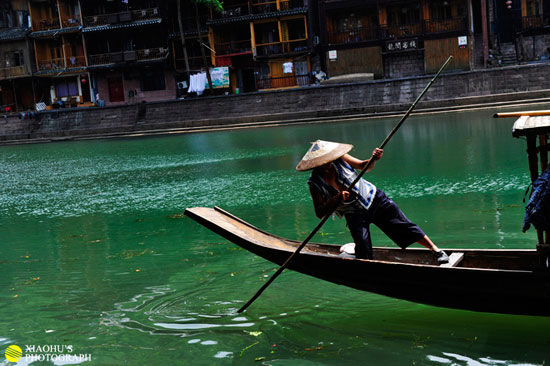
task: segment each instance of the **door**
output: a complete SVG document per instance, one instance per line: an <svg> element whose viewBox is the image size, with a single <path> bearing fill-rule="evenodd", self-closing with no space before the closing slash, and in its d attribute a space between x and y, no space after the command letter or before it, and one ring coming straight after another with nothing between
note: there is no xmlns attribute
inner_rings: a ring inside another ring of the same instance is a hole
<svg viewBox="0 0 550 366"><path fill-rule="evenodd" d="M123 102L124 100L124 93L123 82L122 77L118 76L120 77L114 77L108 78L109 101L112 102Z"/></svg>

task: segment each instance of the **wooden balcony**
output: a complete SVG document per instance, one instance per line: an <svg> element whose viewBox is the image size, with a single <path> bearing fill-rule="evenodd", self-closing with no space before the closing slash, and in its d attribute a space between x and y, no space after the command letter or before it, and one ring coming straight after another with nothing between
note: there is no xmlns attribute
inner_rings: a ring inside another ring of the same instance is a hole
<svg viewBox="0 0 550 366"><path fill-rule="evenodd" d="M299 8L304 6L304 0L280 0L262 1L254 0L250 2L250 9L251 13L255 14L268 13L287 10L292 9Z"/></svg>
<svg viewBox="0 0 550 366"><path fill-rule="evenodd" d="M413 36L425 36L431 34L438 34L467 32L468 28L467 18L455 18L443 20L425 20L422 22L411 24L396 26L381 26L365 27L349 29L344 31L328 33L328 44L343 44L356 43L368 41L380 41L392 39L405 38Z"/></svg>
<svg viewBox="0 0 550 366"><path fill-rule="evenodd" d="M545 17L545 18L541 15L537 15L535 16L526 16L522 17L522 21L521 22L523 31L527 30L531 30L542 29L542 28L550 26L550 17Z"/></svg>
<svg viewBox="0 0 550 366"><path fill-rule="evenodd" d="M278 56L286 54L290 54L306 52L308 50L307 41L308 40L303 39L299 40L294 40L282 42L278 42L262 44L257 44L255 50L255 56L260 57L262 56L267 57L274 56Z"/></svg>
<svg viewBox="0 0 550 366"><path fill-rule="evenodd" d="M68 68L85 67L86 65L86 60L85 56L68 56L67 58L66 67Z"/></svg>
<svg viewBox="0 0 550 366"><path fill-rule="evenodd" d="M168 55L168 48L159 47L157 48L141 49L136 51L136 61L146 61L162 59L166 58Z"/></svg>
<svg viewBox="0 0 550 366"><path fill-rule="evenodd" d="M256 89L263 89L284 88L300 86L306 86L310 84L310 75L290 75L290 76L256 79Z"/></svg>
<svg viewBox="0 0 550 366"><path fill-rule="evenodd" d="M458 18L447 19L437 20L425 20L423 33L425 34L429 33L432 34L436 33L459 32L466 32L468 29L468 23L466 17L462 17Z"/></svg>
<svg viewBox="0 0 550 366"><path fill-rule="evenodd" d="M235 17L252 14L260 14L288 10L296 8L304 7L304 0L269 0L265 1L254 0L237 4L225 5L224 3L224 10L219 14L214 12L213 14L215 18L222 18Z"/></svg>
<svg viewBox="0 0 550 366"><path fill-rule="evenodd" d="M406 24L400 25L390 25L381 27L383 36L385 38L400 38L412 36L417 36L423 34L423 25L422 21L417 23Z"/></svg>
<svg viewBox="0 0 550 366"><path fill-rule="evenodd" d="M168 48L157 47L159 48L154 48L142 49L134 51L130 51L109 53L90 55L88 61L90 66L106 65L124 62L141 61L150 61L167 58L168 54Z"/></svg>
<svg viewBox="0 0 550 366"><path fill-rule="evenodd" d="M242 40L226 42L216 43L214 48L217 56L236 54L244 53L247 52L251 52L251 40L249 39L247 40Z"/></svg>
<svg viewBox="0 0 550 366"><path fill-rule="evenodd" d="M57 58L55 59L38 60L38 70L42 71L49 70L61 70L65 68L65 63L63 58Z"/></svg>
<svg viewBox="0 0 550 366"><path fill-rule="evenodd" d="M60 70L74 68L85 67L86 63L85 56L69 56L66 61L62 58L50 59L42 60L38 60L38 71L55 70Z"/></svg>
<svg viewBox="0 0 550 366"><path fill-rule="evenodd" d="M51 18L53 19L48 19L32 20L32 27L33 31L37 31L55 29L59 29L60 27L60 23L58 18Z"/></svg>
<svg viewBox="0 0 550 366"><path fill-rule="evenodd" d="M104 14L84 17L84 26L89 27L114 24L133 21L144 20L156 18L160 17L158 8L151 8L147 9L136 10L116 13Z"/></svg>
<svg viewBox="0 0 550 366"><path fill-rule="evenodd" d="M24 66L16 66L14 67L8 67L0 68L0 79L8 79L16 77L28 75L28 74Z"/></svg>
<svg viewBox="0 0 550 366"><path fill-rule="evenodd" d="M378 38L378 27L361 27L359 28L352 29L345 31L328 33L328 40L329 44L341 44L354 43L366 41L375 40Z"/></svg>
<svg viewBox="0 0 550 366"><path fill-rule="evenodd" d="M72 16L74 17L70 17L63 19L62 20L62 24L64 28L74 27L82 25L81 24L81 18L78 16Z"/></svg>

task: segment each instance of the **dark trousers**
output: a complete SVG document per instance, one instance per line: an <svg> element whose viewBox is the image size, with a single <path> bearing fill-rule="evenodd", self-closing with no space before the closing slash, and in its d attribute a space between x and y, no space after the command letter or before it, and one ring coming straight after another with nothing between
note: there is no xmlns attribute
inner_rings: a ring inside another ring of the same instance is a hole
<svg viewBox="0 0 550 366"><path fill-rule="evenodd" d="M355 253L357 258L372 259L373 255L371 236L369 226L372 223L379 227L387 236L399 246L404 249L423 238L425 234L418 226L410 221L393 201L387 197L383 191L378 190L369 210L361 210L355 213L349 213L345 215L347 224L355 244Z"/></svg>

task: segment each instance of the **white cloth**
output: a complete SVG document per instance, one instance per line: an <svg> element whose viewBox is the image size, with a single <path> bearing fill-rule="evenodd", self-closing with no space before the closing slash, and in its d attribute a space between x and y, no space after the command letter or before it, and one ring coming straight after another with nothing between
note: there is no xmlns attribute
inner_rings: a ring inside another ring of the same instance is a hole
<svg viewBox="0 0 550 366"><path fill-rule="evenodd" d="M285 74L292 73L293 71L293 63L291 62L287 62L283 63L283 71Z"/></svg>
<svg viewBox="0 0 550 366"><path fill-rule="evenodd" d="M202 72L203 73L193 74L195 75L190 75L190 85L188 89L188 93L195 92L199 96L204 92L206 84L206 73Z"/></svg>

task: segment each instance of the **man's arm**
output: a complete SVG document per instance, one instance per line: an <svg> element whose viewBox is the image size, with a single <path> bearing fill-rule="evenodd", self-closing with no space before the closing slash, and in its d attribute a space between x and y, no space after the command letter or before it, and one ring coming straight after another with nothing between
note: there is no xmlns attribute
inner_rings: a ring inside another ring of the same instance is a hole
<svg viewBox="0 0 550 366"><path fill-rule="evenodd" d="M368 171L371 171L374 167L376 163L376 161L380 159L381 158L383 154L383 150L378 148L377 148L373 150L372 156L370 159L364 160L360 160L348 154L345 154L342 158L345 162L349 164L352 168L361 170L367 165L370 160L373 160L370 166L369 167Z"/></svg>
<svg viewBox="0 0 550 366"><path fill-rule="evenodd" d="M325 216L330 212L333 212L342 199L349 199L349 192L345 191L339 193L332 197L325 203L322 196L313 186L310 185L310 194L312 198L315 212L316 216L321 219Z"/></svg>

